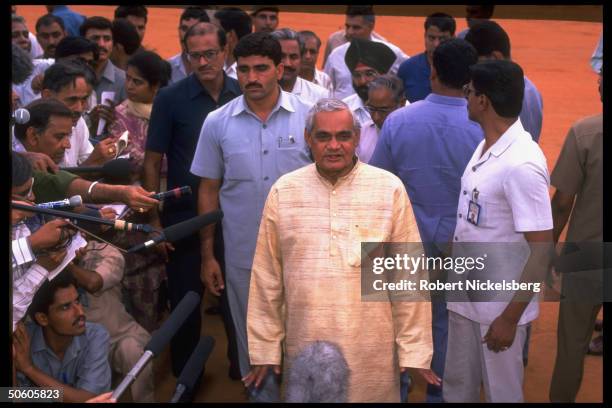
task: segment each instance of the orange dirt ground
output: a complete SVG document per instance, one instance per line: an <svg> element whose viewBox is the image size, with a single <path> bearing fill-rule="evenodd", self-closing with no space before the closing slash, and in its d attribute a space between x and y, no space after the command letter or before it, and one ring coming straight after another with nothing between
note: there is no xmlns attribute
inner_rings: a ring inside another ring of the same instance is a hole
<svg viewBox="0 0 612 408"><path fill-rule="evenodd" d="M542 94L544 103L543 129L540 142L548 161L549 170L552 170L569 127L580 118L601 112L602 107L597 89L597 76L590 67L589 61L602 31L602 23L563 21L498 19L511 38L513 60L521 65L525 72ZM529 364L525 374L525 397L527 402L547 402L550 382L556 350L556 328L558 305L554 303L542 303L540 318L534 322L531 340ZM203 382L195 401L246 401L239 382L232 382L227 377L226 343L220 318L204 314L205 324L203 333L215 336L217 341L215 350L209 361ZM181 9L150 7L144 47L157 51L165 59L180 52L177 30ZM411 57L424 50L423 31L423 17L377 16L376 31L401 48ZM290 27L296 30L313 30L325 42L331 33L343 27L344 15L297 13L282 12L280 16L280 27ZM578 402L602 402L603 370L601 357L587 356L582 388L578 396ZM175 381L170 372L167 352L157 358L155 365L158 401L168 401L174 388ZM25 17L29 28L33 32L37 18L46 13L45 6L18 6L18 14ZM88 16L100 15L112 19L115 6L70 6L74 10ZM418 379L415 389L409 399L414 402L424 401L424 384ZM467 27L463 18L457 20L457 33ZM323 45L319 61L321 66ZM205 304L212 300L207 298Z"/></svg>

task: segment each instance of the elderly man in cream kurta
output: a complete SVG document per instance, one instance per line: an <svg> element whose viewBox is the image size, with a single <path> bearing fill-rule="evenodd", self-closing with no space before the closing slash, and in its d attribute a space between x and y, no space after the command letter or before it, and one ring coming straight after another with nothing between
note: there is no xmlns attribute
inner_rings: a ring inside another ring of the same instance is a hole
<svg viewBox="0 0 612 408"><path fill-rule="evenodd" d="M248 344L252 370L244 379L246 385L258 385L271 367L278 374L282 360L286 371L299 352L310 343L318 340L334 342L340 347L350 369L348 400L352 402L400 402L399 377L400 368L414 367L427 381L439 382L438 378L429 370L432 353L430 304L423 302L366 302L361 300L361 242L420 242L420 237L408 196L400 180L392 174L358 161L354 153L359 141L359 125L346 104L336 99L322 99L312 108L307 119L305 136L315 162L282 177L272 186L263 211L251 277L247 319Z"/></svg>

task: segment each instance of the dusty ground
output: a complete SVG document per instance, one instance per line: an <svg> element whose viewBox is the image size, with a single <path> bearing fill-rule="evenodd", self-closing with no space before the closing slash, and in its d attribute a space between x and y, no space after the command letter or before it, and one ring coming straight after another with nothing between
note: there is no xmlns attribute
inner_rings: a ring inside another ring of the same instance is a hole
<svg viewBox="0 0 612 408"><path fill-rule="evenodd" d="M526 74L541 92L544 102L544 120L540 144L548 160L549 170L553 167L568 129L575 120L602 111L597 88L597 75L590 69L589 60L602 30L601 23L563 21L517 20L499 19L511 38L513 59L522 66ZM526 402L546 402L556 350L556 328L558 305L553 303L543 303L539 319L533 325L529 364L526 370L525 385ZM207 371L196 401L244 401L241 384L228 380L225 353L225 340L220 319L216 316L205 315L204 333L216 336L217 345L207 367ZM180 51L177 33L178 21L181 9L151 8L144 43L145 47L155 50L165 59ZM378 16L375 30L401 48L410 56L423 51L423 17ZM343 27L344 19L341 15L292 13L281 13L280 27L290 27L297 30L307 29L316 32L324 42L330 34ZM602 402L603 370L601 357L587 356L582 389L577 397L580 402ZM158 401L168 401L176 382L169 371L168 354L164 353L155 363ZM43 6L18 6L18 13L26 18L30 30L34 31L36 19L47 11ZM72 6L73 9L88 16L98 15L112 18L114 6ZM416 402L423 400L424 386L418 381L417 386L410 400ZM464 19L457 19L457 32L467 27Z"/></svg>

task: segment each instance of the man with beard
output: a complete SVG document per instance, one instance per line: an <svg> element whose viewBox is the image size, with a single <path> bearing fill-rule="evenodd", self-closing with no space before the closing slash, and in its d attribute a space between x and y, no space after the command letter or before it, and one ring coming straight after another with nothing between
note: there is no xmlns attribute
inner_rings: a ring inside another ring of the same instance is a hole
<svg viewBox="0 0 612 408"><path fill-rule="evenodd" d="M320 99L329 97L329 91L324 88L302 78L298 77L301 67L301 50L302 46L297 33L291 29L285 28L273 32L272 36L280 42L282 51L282 62L284 66L283 74L279 82L283 90L297 95L309 104L314 104Z"/></svg>
<svg viewBox="0 0 612 408"><path fill-rule="evenodd" d="M42 56L38 56L37 58L55 58L55 51L57 46L62 39L66 37L65 27L62 19L52 14L48 14L38 18L36 25L36 37L44 52Z"/></svg>
<svg viewBox="0 0 612 408"><path fill-rule="evenodd" d="M330 78L326 73L317 69L316 65L321 45L321 41L317 35L311 31L306 30L298 32L298 35L300 39L302 62L299 75L303 78L327 89L331 92L333 92L333 86Z"/></svg>
<svg viewBox="0 0 612 408"><path fill-rule="evenodd" d="M345 58L345 62L352 76L352 86L356 93L343 99L363 127L372 119L365 107L365 103L368 98L368 84L377 77L388 72L395 61L396 57L392 50L383 43L359 39L354 39L348 48Z"/></svg>
<svg viewBox="0 0 612 408"><path fill-rule="evenodd" d="M108 359L109 347L109 334L103 326L93 323L86 323L83 307L80 302L74 277L68 272L64 271L50 281L46 281L35 295L29 310L29 315L33 322L18 325L17 329L13 336L13 363L17 371L17 386L22 387L46 387L63 390L63 402L83 402L103 392L109 391L111 386L111 371Z"/></svg>

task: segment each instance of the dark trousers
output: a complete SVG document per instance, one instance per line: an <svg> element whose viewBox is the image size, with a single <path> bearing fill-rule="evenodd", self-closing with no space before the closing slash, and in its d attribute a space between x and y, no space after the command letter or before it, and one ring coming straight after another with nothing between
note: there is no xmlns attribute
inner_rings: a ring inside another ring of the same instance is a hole
<svg viewBox="0 0 612 408"><path fill-rule="evenodd" d="M168 297L170 302L171 310L174 310L186 293L192 290L202 297L203 293L203 285L200 279L200 267L201 263L200 250L200 241L198 235L196 234L173 243L175 250L169 252L169 260L166 267L168 282ZM171 356L173 375L178 377L197 344L200 338L201 326L201 312L200 307L196 307L188 317L185 322L171 340Z"/></svg>

